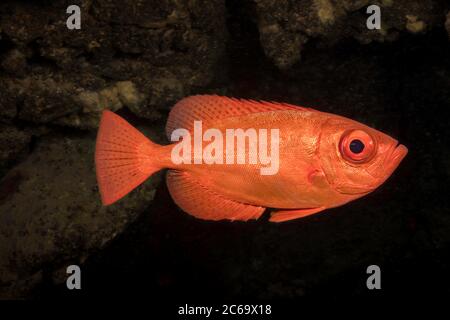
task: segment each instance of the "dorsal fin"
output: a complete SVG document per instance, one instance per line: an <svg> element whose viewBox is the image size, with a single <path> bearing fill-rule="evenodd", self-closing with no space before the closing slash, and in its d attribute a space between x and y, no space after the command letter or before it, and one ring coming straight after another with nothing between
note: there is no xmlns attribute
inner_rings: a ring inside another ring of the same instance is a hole
<svg viewBox="0 0 450 320"><path fill-rule="evenodd" d="M171 110L166 126L166 134L169 139L172 131L178 128L183 128L190 131L195 120L201 120L204 122L254 113L284 110L305 110L306 108L300 107L293 105L282 103L259 101L240 99L214 95L197 95L185 98L179 101Z"/></svg>

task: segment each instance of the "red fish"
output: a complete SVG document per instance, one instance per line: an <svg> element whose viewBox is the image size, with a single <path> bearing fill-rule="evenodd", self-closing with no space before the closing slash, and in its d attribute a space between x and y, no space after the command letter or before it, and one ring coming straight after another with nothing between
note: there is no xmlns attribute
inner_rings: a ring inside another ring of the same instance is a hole
<svg viewBox="0 0 450 320"><path fill-rule="evenodd" d="M206 95L188 97L178 102L171 110L166 127L166 132L169 138L176 128L182 128L195 135L194 121L202 121L202 129L214 128L225 137L227 129L277 129L279 133L278 142L279 165L275 174L261 175L262 163L204 163L174 163L173 152L184 140L164 146L153 143L123 119L109 111L104 111L98 132L95 157L97 178L103 205L109 205L122 198L156 172L162 169L169 169L166 178L169 191L176 204L186 212L198 218L212 220L241 220L258 219L266 208L273 208L270 221L279 222L307 216L329 208L337 207L368 194L386 181L407 154L407 148L389 136L355 121L343 117L306 108L282 103L262 102ZM207 147L208 141L202 141L201 147ZM252 147L250 142L245 147L247 151Z"/></svg>

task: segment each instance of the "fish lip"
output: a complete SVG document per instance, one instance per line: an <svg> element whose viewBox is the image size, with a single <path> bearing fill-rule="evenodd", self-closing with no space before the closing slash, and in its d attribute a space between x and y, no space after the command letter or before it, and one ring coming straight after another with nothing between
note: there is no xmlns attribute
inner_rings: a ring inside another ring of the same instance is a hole
<svg viewBox="0 0 450 320"><path fill-rule="evenodd" d="M405 146L401 144L397 143L397 145L395 146L393 151L390 157L390 161L391 161L396 164L396 166L402 161L407 154L408 152L408 148Z"/></svg>
<svg viewBox="0 0 450 320"><path fill-rule="evenodd" d="M404 159L408 152L408 151L407 147L397 142L392 146L392 150L389 155L384 162L387 168L386 174L383 180L381 181L383 182L394 172L399 165L402 160Z"/></svg>

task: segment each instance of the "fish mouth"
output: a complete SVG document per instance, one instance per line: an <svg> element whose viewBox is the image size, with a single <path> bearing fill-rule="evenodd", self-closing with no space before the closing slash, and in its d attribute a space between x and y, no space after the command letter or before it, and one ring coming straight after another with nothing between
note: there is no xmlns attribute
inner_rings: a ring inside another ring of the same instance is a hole
<svg viewBox="0 0 450 320"><path fill-rule="evenodd" d="M386 168L385 175L381 182L383 182L394 172L401 162L405 157L407 155L408 151L407 147L397 142L393 145L392 150L389 155L384 162Z"/></svg>
<svg viewBox="0 0 450 320"><path fill-rule="evenodd" d="M408 151L407 147L401 144L396 143L398 144L395 146L390 158L390 162L393 164L395 164L395 169L398 165L404 158L407 155Z"/></svg>
<svg viewBox="0 0 450 320"><path fill-rule="evenodd" d="M406 155L407 155L408 151L407 147L395 141L391 146L384 160L378 163L376 167L371 170L373 171L368 171L369 174L376 179L373 184L363 185L365 186L347 184L338 186L335 189L344 194L361 196L365 195L373 191L387 180L395 170ZM382 167L383 171L379 171Z"/></svg>

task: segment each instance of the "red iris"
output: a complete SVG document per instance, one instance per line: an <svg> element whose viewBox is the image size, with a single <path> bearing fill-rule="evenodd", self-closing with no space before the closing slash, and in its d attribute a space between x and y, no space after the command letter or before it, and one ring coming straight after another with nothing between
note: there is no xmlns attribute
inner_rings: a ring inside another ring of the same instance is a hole
<svg viewBox="0 0 450 320"><path fill-rule="evenodd" d="M360 130L352 130L344 133L341 139L340 144L340 151L343 157L347 160L352 162L357 163L365 162L371 159L375 153L376 145L374 140L369 134L364 131Z"/></svg>

